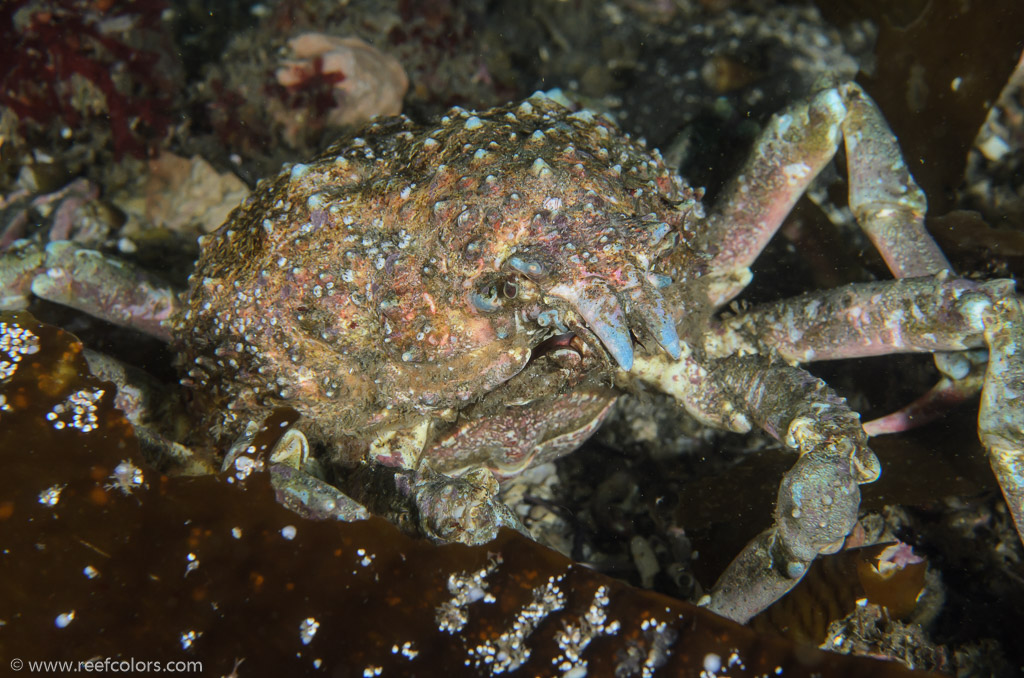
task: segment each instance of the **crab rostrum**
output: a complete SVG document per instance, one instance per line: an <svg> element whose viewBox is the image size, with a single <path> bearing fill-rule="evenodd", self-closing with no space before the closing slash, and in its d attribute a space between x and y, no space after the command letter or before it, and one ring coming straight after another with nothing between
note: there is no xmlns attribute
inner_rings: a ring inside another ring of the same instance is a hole
<svg viewBox="0 0 1024 678"><path fill-rule="evenodd" d="M404 117L378 120L306 164L294 164L259 185L219 231L202 239L202 253L183 303L136 288L98 298L73 270L85 261L100 268L95 256L52 245L32 291L131 323L132 309L152 308L181 351L186 384L211 440L231 443L228 465L247 449L253 426L282 405L300 413L291 442L293 469L277 477L295 507L321 496L314 513L339 505L306 458L307 442L328 467L359 466L345 488L371 509L388 513L396 494L410 505L419 528L435 538L483 542L502 524L519 527L514 515L496 500L497 480L576 448L600 424L620 389L660 388L702 422L738 432L759 426L801 454L782 482L773 526L756 538L727 569L705 602L715 611L743 621L792 588L818 554L836 551L857 520L860 484L873 481L881 472L857 413L797 363L907 351L936 352L950 388L961 388L985 369L979 430L1019 530L1024 528L1024 412L1013 396L1022 390L1021 309L1011 281L975 282L957 278L923 226L925 200L902 160L895 140L873 102L853 83L826 90L772 119L744 169L706 216L697 192L667 170L661 156L605 119L540 93L519 104L477 112L455 108L435 124L419 125ZM852 210L898 279L822 291L721 317L716 312L749 284L749 266L845 137ZM962 351L987 347L987 367L976 367Z"/></svg>

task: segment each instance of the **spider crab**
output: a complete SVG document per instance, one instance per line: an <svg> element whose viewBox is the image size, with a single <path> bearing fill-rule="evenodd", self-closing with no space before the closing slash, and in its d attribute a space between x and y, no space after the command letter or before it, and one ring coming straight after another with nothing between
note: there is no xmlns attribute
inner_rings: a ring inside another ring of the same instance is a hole
<svg viewBox="0 0 1024 678"><path fill-rule="evenodd" d="M281 481L279 495L298 509L329 514L342 504L308 454L310 442L325 464L394 471L392 481L364 480L344 486L373 510L387 513L394 494L406 497L422 530L436 538L482 543L502 524L518 526L515 516L496 500L497 480L576 448L603 420L619 389L660 388L704 424L741 433L758 426L800 453L798 462L782 479L772 526L750 542L722 576L704 603L725 616L744 621L792 588L818 555L836 551L857 520L861 484L873 482L881 472L860 419L828 386L799 367L800 362L907 352L933 352L950 388L968 389L984 368L979 432L1019 531L1024 532L1024 411L1014 402L1023 385L1021 304L1009 280L978 282L958 278L922 224L926 206L877 107L856 83L823 90L772 119L740 174L706 215L696 192L668 172L658 154L587 111L574 112L546 95L483 112L454 109L435 126L417 126L404 117L379 120L307 164L290 166L260 185L219 231L205 239L189 292L180 298L91 253L58 243L19 261L16 278L36 294L175 341L198 413L214 440L235 440L224 463L227 469L251 470L255 424L283 404L301 415L283 454L266 460ZM849 168L849 206L897 279L818 291L722 317L717 313L751 282L750 266L808 185L844 141ZM962 352L987 347L987 367L976 367Z"/></svg>

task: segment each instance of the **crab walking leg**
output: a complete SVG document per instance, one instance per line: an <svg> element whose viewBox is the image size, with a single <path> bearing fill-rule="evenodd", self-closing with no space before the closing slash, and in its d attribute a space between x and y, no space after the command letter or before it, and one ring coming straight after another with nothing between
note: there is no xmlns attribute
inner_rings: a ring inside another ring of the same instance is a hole
<svg viewBox="0 0 1024 678"><path fill-rule="evenodd" d="M48 244L45 252L44 271L32 281L32 292L43 299L75 308L118 325L133 328L169 342L172 334L166 322L174 312L177 301L176 296L169 288L128 264L108 257L99 252L80 247L69 241L59 241Z"/></svg>
<svg viewBox="0 0 1024 678"><path fill-rule="evenodd" d="M985 329L985 336L989 349L989 359L979 413L979 436L989 455L990 464L997 478L1021 539L1024 540L1024 409L1020 405L1020 398L1024 391L1024 352L1024 310L1019 296L1007 296L981 308Z"/></svg>
<svg viewBox="0 0 1024 678"><path fill-rule="evenodd" d="M177 475L200 476L218 472L216 467L203 451L191 450L170 438L172 434L169 430L160 428L157 423L161 417L174 410L173 395L157 380L143 371L104 354L85 348L84 355L92 373L103 380L113 382L117 387L114 405L121 410L133 426L143 456L154 468L162 472L172 470Z"/></svg>
<svg viewBox="0 0 1024 678"><path fill-rule="evenodd" d="M709 215L696 248L711 254L708 275L720 279L709 290L712 302L717 305L726 303L743 289L751 278L749 267L777 230L796 202L820 171L833 157L838 147L841 125L847 113L838 89L831 88L773 117L763 132L740 173L727 187Z"/></svg>
<svg viewBox="0 0 1024 678"><path fill-rule="evenodd" d="M849 205L857 221L879 251L893 275L898 278L926 276L952 270L951 265L924 226L924 216L927 210L927 201L924 193L913 179L902 156L897 140L874 101L855 83L847 83L839 87L847 112L842 127L846 153L849 188Z"/></svg>
<svg viewBox="0 0 1024 678"><path fill-rule="evenodd" d="M850 207L857 221L883 257L891 273L897 278L920 277L953 271L951 265L923 224L928 205L926 197L909 172L896 138L873 100L858 86L852 83L840 86L848 112L842 126L847 159ZM981 386L980 370L970 370L959 378L944 369L947 362L965 364L970 357L937 353L935 357L936 365L944 375L938 384L920 398L898 411L865 425L870 435L899 431L927 423L978 392Z"/></svg>
<svg viewBox="0 0 1024 678"><path fill-rule="evenodd" d="M713 357L724 357L741 350L763 353L771 349L790 362L857 358L904 352L957 351L985 346L984 326L974 310L977 302L990 304L999 299L1012 297L1013 281L1001 280L979 283L963 279L951 279L941 276L854 284L834 289L811 292L789 299L764 305L723 320L705 339L705 350Z"/></svg>
<svg viewBox="0 0 1024 678"><path fill-rule="evenodd" d="M1020 534L1024 541L1024 409L1019 405L1024 388L1024 319L1020 297L1013 293L1013 280L998 280L980 283L961 279L949 279L942 274L936 277L861 284L807 294L798 298L770 304L723 321L706 343L707 352L719 357L738 352L774 352L789 361L800 362L828 359L841 359L905 352L959 351L987 346L989 352L979 417L979 433ZM948 354L944 369L956 383L967 383L976 370L966 354Z"/></svg>
<svg viewBox="0 0 1024 678"><path fill-rule="evenodd" d="M948 261L922 223L928 205L924 194L910 174L895 138L874 101L855 83L849 83L821 91L809 100L771 118L744 167L715 205L698 246L712 255L708 274L721 279L709 289L713 303L722 304L734 297L750 280L749 268L811 182L836 153L840 137L846 140L850 208L896 277L918 277L952 269Z"/></svg>
<svg viewBox="0 0 1024 678"><path fill-rule="evenodd" d="M743 623L789 591L801 579L817 555L836 552L857 520L860 498L859 484L872 482L879 476L879 463L869 448L858 416L825 383L799 368L779 363L771 364L761 356L735 357L724 359L713 373L714 382L725 386L744 403L751 418L774 437L800 452L800 459L784 477L777 498L774 524L748 544L721 576L709 595L707 607L717 613Z"/></svg>
<svg viewBox="0 0 1024 678"><path fill-rule="evenodd" d="M928 424L948 414L952 409L980 392L983 388L986 359L979 360L980 365L973 360L972 352L935 353L936 362L948 358L961 358L955 366L956 372L943 372L944 376L927 392L899 410L864 423L864 430L869 437L902 432ZM967 368L966 376L960 377L962 367L965 363Z"/></svg>
<svg viewBox="0 0 1024 678"><path fill-rule="evenodd" d="M985 347L981 327L963 312L968 301L980 295L992 298L1013 293L1010 281L981 284L961 279L948 279L944 274L936 277L859 284L806 294L800 297L759 307L723 321L708 335L705 348L718 358L744 348L758 353L770 348L791 362L861 357L899 352L935 352L935 362L944 376L928 393L900 410L864 425L869 436L906 430L933 420L982 389L984 367L979 352L962 350Z"/></svg>

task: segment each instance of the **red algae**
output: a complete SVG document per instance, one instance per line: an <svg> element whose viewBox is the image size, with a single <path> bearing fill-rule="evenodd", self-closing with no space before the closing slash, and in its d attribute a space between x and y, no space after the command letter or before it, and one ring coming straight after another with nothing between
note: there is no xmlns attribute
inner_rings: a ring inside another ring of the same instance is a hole
<svg viewBox="0 0 1024 678"><path fill-rule="evenodd" d="M17 116L22 130L31 145L75 138L100 148L109 145L116 159L128 155L143 157L165 138L173 121L171 115L185 81L179 60L163 21L164 3L157 0L90 2L83 0L17 0L0 5L0 63L9 64L0 75L0 106L9 107Z"/></svg>

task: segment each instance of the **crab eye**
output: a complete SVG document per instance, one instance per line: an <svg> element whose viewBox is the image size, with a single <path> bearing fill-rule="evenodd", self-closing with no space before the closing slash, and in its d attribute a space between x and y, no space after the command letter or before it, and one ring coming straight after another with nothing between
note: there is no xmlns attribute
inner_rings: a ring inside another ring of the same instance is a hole
<svg viewBox="0 0 1024 678"><path fill-rule="evenodd" d="M482 285L475 291L470 296L471 303L479 310L485 312L490 312L498 310L501 306L501 299L499 295L497 284L490 282Z"/></svg>
<svg viewBox="0 0 1024 678"><path fill-rule="evenodd" d="M482 283L470 296L471 303L479 310L483 312L491 312L499 310L506 299L513 299L519 294L519 286L514 279L499 279Z"/></svg>
<svg viewBox="0 0 1024 678"><path fill-rule="evenodd" d="M547 272L544 266L538 261L524 259L515 255L508 260L508 265L517 271L533 279L543 278Z"/></svg>

